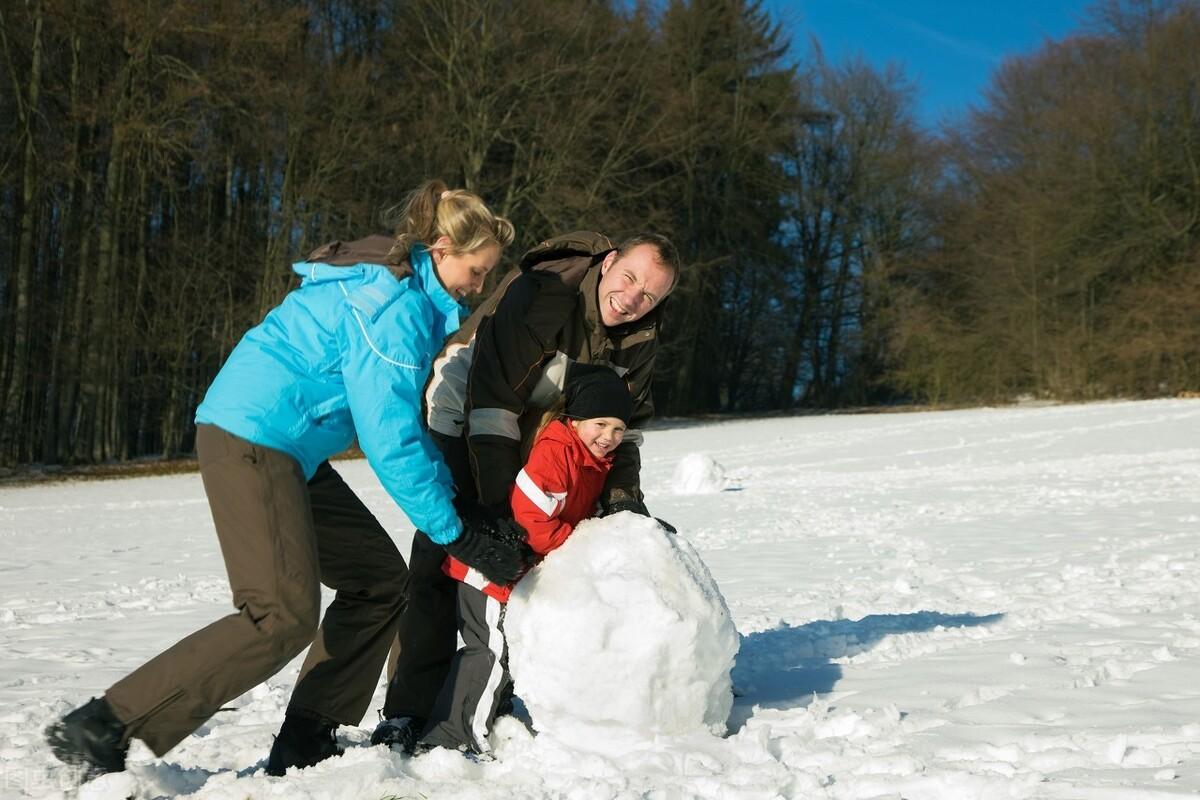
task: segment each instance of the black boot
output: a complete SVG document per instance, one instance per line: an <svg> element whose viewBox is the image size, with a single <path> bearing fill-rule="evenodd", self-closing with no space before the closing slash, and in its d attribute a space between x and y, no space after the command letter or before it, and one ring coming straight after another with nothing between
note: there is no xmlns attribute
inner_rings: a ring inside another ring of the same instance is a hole
<svg viewBox="0 0 1200 800"><path fill-rule="evenodd" d="M331 757L342 755L343 749L336 744L335 730L338 724L327 719L294 712L288 712L270 752L266 767L267 774L275 777L283 776L288 768L296 767L305 768Z"/></svg>
<svg viewBox="0 0 1200 800"><path fill-rule="evenodd" d="M60 761L71 766L84 768L86 779L105 773L124 771L128 745L124 726L115 716L108 702L103 698L92 698L88 703L74 710L45 729L44 736L52 752Z"/></svg>
<svg viewBox="0 0 1200 800"><path fill-rule="evenodd" d="M397 750L406 754L412 754L423 729L425 725L425 720L420 718L408 716L389 719L383 719L381 714L381 720L374 731L370 741L373 746L384 745Z"/></svg>

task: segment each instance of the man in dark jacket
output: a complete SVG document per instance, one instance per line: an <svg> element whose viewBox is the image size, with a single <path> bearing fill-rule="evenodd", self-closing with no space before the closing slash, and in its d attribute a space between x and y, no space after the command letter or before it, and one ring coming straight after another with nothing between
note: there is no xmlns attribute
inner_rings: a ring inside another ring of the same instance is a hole
<svg viewBox="0 0 1200 800"><path fill-rule="evenodd" d="M600 502L604 514L627 510L648 516L640 487L639 427L652 417L651 384L663 303L679 279L677 251L667 238L652 234L634 236L615 247L607 237L593 232L578 232L550 239L533 248L447 343L435 361L425 395L428 423L433 439L443 452L460 495L475 500L497 519L510 518L509 492L522 465L521 440L535 429L543 412L555 404L573 364L603 364L625 379L635 404L627 435L617 451ZM444 551L419 532L414 536L407 587L407 606L401 617L398 655L383 712L384 718L371 741L411 747L443 684L456 646L456 583L441 571Z"/></svg>

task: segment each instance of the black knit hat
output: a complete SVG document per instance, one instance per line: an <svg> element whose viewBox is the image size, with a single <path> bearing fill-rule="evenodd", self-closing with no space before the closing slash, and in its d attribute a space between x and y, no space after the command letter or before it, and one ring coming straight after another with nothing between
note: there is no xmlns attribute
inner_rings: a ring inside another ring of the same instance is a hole
<svg viewBox="0 0 1200 800"><path fill-rule="evenodd" d="M589 419L601 417L613 417L628 423L633 411L633 399L624 382L612 369L602 366L575 363L570 366L564 392L566 403L566 416L577 419Z"/></svg>

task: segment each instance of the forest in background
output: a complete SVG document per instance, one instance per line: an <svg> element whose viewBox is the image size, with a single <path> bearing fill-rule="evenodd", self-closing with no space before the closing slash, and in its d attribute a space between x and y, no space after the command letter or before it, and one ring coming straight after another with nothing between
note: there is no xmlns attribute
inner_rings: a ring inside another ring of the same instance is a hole
<svg viewBox="0 0 1200 800"><path fill-rule="evenodd" d="M476 191L518 228L506 267L527 247L553 234L586 227L619 237L645 229L671 236L686 265L669 309L654 388L659 414L785 410L896 402L969 403L1173 395L1200 386L1200 1L1110 0L1095 5L1079 32L1001 65L977 106L936 132L915 123L913 86L901 69L802 57L760 4L743 0L677 0L632 4L615 0L0 0L0 465L95 463L191 451L194 408L235 342L294 285L290 263L321 242L387 230L384 212L427 176Z"/></svg>

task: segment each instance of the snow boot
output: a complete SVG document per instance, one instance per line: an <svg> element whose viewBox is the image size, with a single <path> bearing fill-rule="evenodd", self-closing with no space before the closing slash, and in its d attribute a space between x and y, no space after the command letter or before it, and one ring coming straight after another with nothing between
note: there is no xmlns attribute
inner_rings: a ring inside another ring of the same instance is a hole
<svg viewBox="0 0 1200 800"><path fill-rule="evenodd" d="M67 765L83 769L84 780L106 773L123 771L129 744L125 734L125 726L115 716L108 702L103 698L93 698L84 705L72 711L45 729L44 736L54 756Z"/></svg>
<svg viewBox="0 0 1200 800"><path fill-rule="evenodd" d="M409 755L413 754L416 744L425 725L425 720L416 717L407 716L388 719L381 719L371 737L372 746L385 745Z"/></svg>
<svg viewBox="0 0 1200 800"><path fill-rule="evenodd" d="M344 751L336 742L335 732L338 724L322 717L293 712L285 714L284 721L275 739L267 761L266 770L268 775L279 777L284 775L288 769L293 767L304 768L312 766L330 757L342 755Z"/></svg>

